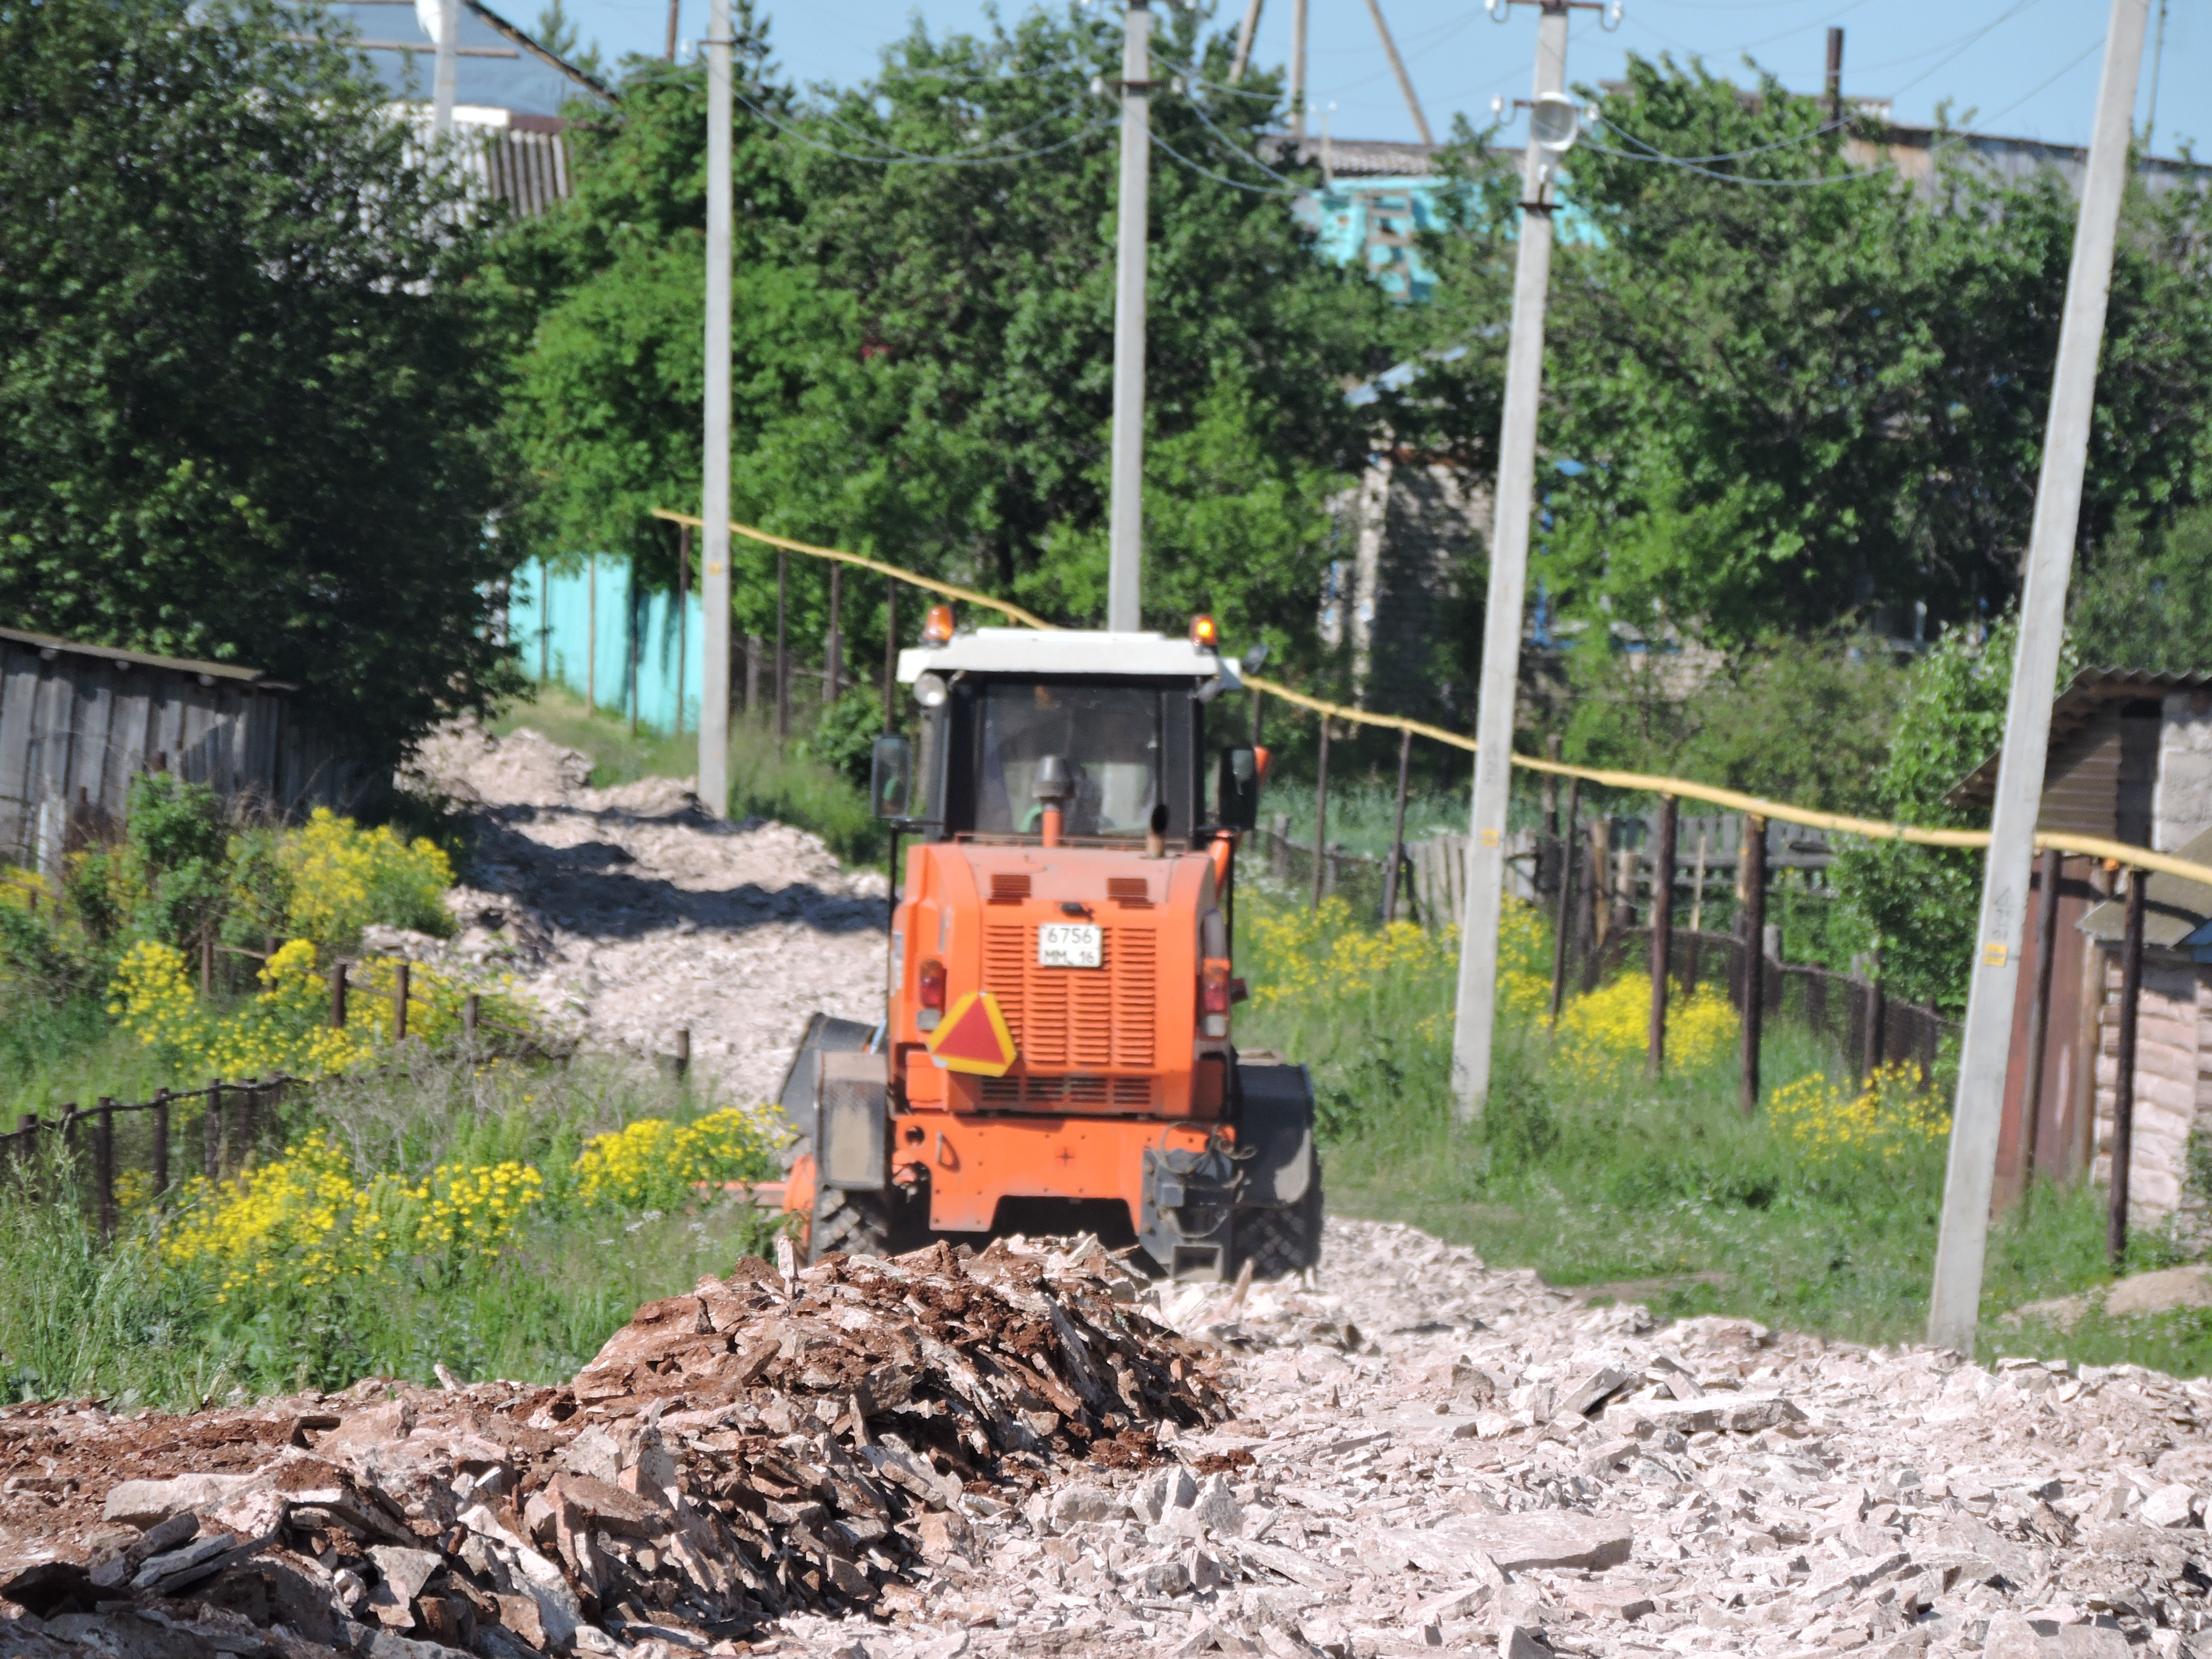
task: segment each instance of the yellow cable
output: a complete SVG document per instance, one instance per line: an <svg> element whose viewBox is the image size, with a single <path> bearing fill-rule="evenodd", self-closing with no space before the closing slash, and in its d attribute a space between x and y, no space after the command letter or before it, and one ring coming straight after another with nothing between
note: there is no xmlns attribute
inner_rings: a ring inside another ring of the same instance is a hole
<svg viewBox="0 0 2212 1659"><path fill-rule="evenodd" d="M1917 827L1805 809L1692 781L1581 766L1516 753L1511 761L1517 767L1615 787L1678 796L1741 811L1750 816L1872 839L1955 848L1986 848L1991 840L1990 831ZM787 538L732 520L730 531L775 547L867 568L933 592L991 609L1034 629L1059 632L1059 627L1008 601L942 582L869 557ZM2039 831L2035 846L2100 858L2212 886L2212 867L2104 838ZM1373 726L1411 732L1473 754L1476 740L1425 722L1360 710L1310 696L1261 677L1245 674L1243 684L1323 715ZM704 526L701 518L654 507L652 516L696 528Z"/></svg>

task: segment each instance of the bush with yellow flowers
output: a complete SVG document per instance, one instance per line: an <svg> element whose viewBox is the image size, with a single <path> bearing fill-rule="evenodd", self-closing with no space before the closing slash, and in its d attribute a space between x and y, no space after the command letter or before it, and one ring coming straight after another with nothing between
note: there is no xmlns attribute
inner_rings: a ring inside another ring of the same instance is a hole
<svg viewBox="0 0 2212 1659"><path fill-rule="evenodd" d="M1950 1125L1941 1092L1930 1088L1923 1068L1911 1062L1894 1062L1877 1069L1856 1090L1824 1073L1812 1073L1771 1091L1765 1106L1769 1121L1805 1162L1820 1166L1867 1158L1890 1164L1919 1152L1947 1139Z"/></svg>
<svg viewBox="0 0 2212 1659"><path fill-rule="evenodd" d="M424 1181L386 1173L359 1181L348 1152L326 1132L316 1129L301 1137L283 1156L222 1184L197 1178L185 1188L179 1213L161 1238L161 1256L170 1266L209 1278L217 1302L228 1304L370 1284L398 1273L462 1273L498 1260L514 1248L526 1218L544 1199L545 1182L538 1170L519 1162L440 1166Z"/></svg>
<svg viewBox="0 0 2212 1659"><path fill-rule="evenodd" d="M1255 908L1242 923L1250 948L1265 969L1252 992L1255 1004L1298 1002L1325 994L1330 998L1369 996L1407 980L1449 968L1457 955L1457 930L1427 931L1411 922L1395 921L1378 929L1357 926L1350 903L1333 895L1314 908Z"/></svg>
<svg viewBox="0 0 2212 1659"><path fill-rule="evenodd" d="M316 808L306 825L280 835L276 856L289 880L289 926L295 933L329 946L344 947L357 939L363 927L374 921L446 936L453 930L442 896L453 884L453 870L444 851L423 837L407 842L386 824L368 830L326 808Z"/></svg>
<svg viewBox="0 0 2212 1659"><path fill-rule="evenodd" d="M642 1119L616 1133L596 1136L585 1146L572 1171L577 1200L587 1208L666 1206L679 1203L698 1187L763 1181L776 1173L775 1152L781 1140L761 1114L726 1109L685 1125L664 1119Z"/></svg>
<svg viewBox="0 0 2212 1659"><path fill-rule="evenodd" d="M1647 1053L1652 987L1648 973L1627 973L1595 992L1572 999L1564 1008L1558 1026L1553 1064L1572 1082L1584 1087L1600 1086L1643 1062ZM1670 1068L1686 1071L1698 1069L1729 1054L1738 1042L1740 1018L1723 989L1703 984L1688 998L1670 997L1667 1018L1667 1054Z"/></svg>
<svg viewBox="0 0 2212 1659"><path fill-rule="evenodd" d="M179 1079L288 1074L306 1079L347 1072L370 1061L393 1032L398 963L381 957L354 968L343 1029L329 1025L330 986L327 975L317 971L315 947L307 939L293 939L278 949L258 971L263 990L241 1006L225 1010L199 999L184 954L166 944L142 940L125 951L110 987L109 1012L129 1032L161 1054ZM441 1042L461 1031L468 987L426 965L411 969L408 1002L408 1031L428 1043ZM501 993L483 999L485 1018L529 1030L526 1008Z"/></svg>

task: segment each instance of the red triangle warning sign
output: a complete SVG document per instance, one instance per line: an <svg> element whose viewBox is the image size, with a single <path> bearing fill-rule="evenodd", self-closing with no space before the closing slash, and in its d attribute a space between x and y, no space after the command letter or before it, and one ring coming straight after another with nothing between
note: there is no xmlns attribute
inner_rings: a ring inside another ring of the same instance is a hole
<svg viewBox="0 0 2212 1659"><path fill-rule="evenodd" d="M968 993L958 1000L927 1041L928 1049L939 1066L950 1071L996 1077L1005 1074L1016 1060L1016 1048L997 1000L988 990Z"/></svg>

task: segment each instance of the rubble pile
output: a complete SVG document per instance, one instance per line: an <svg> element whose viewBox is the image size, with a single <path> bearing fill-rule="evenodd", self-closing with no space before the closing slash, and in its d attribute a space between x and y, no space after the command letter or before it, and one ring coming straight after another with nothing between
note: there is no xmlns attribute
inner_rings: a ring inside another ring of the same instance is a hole
<svg viewBox="0 0 2212 1659"><path fill-rule="evenodd" d="M465 883L447 896L459 932L451 942L380 926L364 932L368 948L434 963L459 963L513 975L518 989L539 1002L550 1024L595 1047L641 1057L676 1053L678 1030L688 1030L693 1066L744 1102L771 1096L813 1012L872 1024L883 1018L887 888L879 872L844 870L819 836L757 817L734 823L707 815L686 781L655 777L601 790L587 787L592 759L526 727L500 737L466 720L439 727L417 747L407 779L470 810L475 837Z"/></svg>
<svg viewBox="0 0 2212 1659"><path fill-rule="evenodd" d="M1092 1241L1056 1253L1005 1241L965 1258L942 1245L890 1262L833 1256L800 1273L752 1259L690 1294L646 1305L567 1389L489 1384L432 1391L368 1382L342 1395L169 1419L50 1407L0 1410L0 1656L359 1655L362 1659L526 1659L532 1654L733 1651L793 1613L909 1618L922 1612L933 1563L967 1550L975 1519L1017 1512L1058 1468L1086 1457L1103 1469L1143 1469L1158 1461L1157 1439L1220 1419L1219 1357L1157 1323L1134 1304L1134 1285Z"/></svg>

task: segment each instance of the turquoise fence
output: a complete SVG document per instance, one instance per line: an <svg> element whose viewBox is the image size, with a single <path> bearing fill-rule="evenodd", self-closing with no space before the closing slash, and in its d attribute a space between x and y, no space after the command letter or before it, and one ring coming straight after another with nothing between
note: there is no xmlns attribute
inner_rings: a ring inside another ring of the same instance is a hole
<svg viewBox="0 0 2212 1659"><path fill-rule="evenodd" d="M538 681L557 683L599 708L627 716L634 708L640 725L664 733L678 728L689 732L696 732L700 709L699 681L703 649L704 611L696 592L688 596L679 626L675 595L665 590L636 588L627 558L603 556L586 560L573 574L550 571L534 559L513 573L508 608L509 637L517 644L524 672Z"/></svg>

